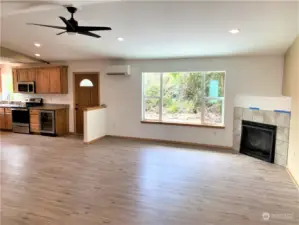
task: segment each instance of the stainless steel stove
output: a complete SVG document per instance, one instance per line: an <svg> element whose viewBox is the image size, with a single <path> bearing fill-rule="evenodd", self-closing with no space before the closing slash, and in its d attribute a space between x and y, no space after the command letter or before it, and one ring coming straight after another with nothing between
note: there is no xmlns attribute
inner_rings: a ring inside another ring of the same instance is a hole
<svg viewBox="0 0 299 225"><path fill-rule="evenodd" d="M12 120L13 132L20 133L25 133L29 134L30 132L30 116L29 107L39 106L43 105L43 99L41 98L32 98L26 100L24 106L12 107Z"/></svg>

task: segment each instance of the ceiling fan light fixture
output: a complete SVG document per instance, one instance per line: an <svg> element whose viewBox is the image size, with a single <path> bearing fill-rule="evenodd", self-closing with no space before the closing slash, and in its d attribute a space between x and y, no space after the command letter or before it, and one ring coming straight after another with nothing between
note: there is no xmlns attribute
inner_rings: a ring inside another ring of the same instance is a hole
<svg viewBox="0 0 299 225"><path fill-rule="evenodd" d="M68 31L67 34L70 35L76 35L77 33L72 31Z"/></svg>

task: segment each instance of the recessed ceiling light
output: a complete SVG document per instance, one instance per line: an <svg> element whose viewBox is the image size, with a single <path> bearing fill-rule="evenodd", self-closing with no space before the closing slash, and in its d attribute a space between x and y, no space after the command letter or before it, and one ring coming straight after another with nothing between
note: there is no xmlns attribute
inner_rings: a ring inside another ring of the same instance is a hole
<svg viewBox="0 0 299 225"><path fill-rule="evenodd" d="M120 37L118 37L117 40L120 41L124 41L124 38Z"/></svg>
<svg viewBox="0 0 299 225"><path fill-rule="evenodd" d="M233 29L229 31L230 33L235 34L239 33L241 31L238 29Z"/></svg>
<svg viewBox="0 0 299 225"><path fill-rule="evenodd" d="M40 54L36 53L35 55L36 57L40 57Z"/></svg>
<svg viewBox="0 0 299 225"><path fill-rule="evenodd" d="M35 43L33 44L37 47L41 47L41 44L39 43Z"/></svg>

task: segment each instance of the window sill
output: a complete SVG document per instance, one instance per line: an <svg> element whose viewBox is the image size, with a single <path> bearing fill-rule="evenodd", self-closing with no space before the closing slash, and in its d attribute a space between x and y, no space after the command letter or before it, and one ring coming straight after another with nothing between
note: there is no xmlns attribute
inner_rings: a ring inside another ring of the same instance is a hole
<svg viewBox="0 0 299 225"><path fill-rule="evenodd" d="M144 120L139 122L142 122L140 123L148 124L152 124L169 125L179 126L196 127L211 128L220 129L225 129L225 126L223 125L210 125L196 124L180 123L168 122L154 121Z"/></svg>

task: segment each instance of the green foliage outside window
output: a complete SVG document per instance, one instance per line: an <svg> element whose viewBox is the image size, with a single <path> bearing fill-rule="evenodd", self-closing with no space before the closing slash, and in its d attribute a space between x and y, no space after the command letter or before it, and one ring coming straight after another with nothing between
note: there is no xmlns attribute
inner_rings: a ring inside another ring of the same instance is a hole
<svg viewBox="0 0 299 225"><path fill-rule="evenodd" d="M223 105L225 72L209 72L205 73L201 72L175 72L173 73L147 73L143 74L144 88L144 95L146 99L145 114L145 119L159 120L159 106L161 99L163 103L162 108L162 120L165 121L188 122L195 123L202 123L203 119L205 123L209 123L214 124L223 123L222 119ZM210 87L211 81L218 84L216 92L218 96L211 99L209 99L210 88L216 88L211 86ZM160 91L162 87L162 96L160 96ZM201 118L203 112L205 118ZM161 75L162 77L162 84L161 81Z"/></svg>

